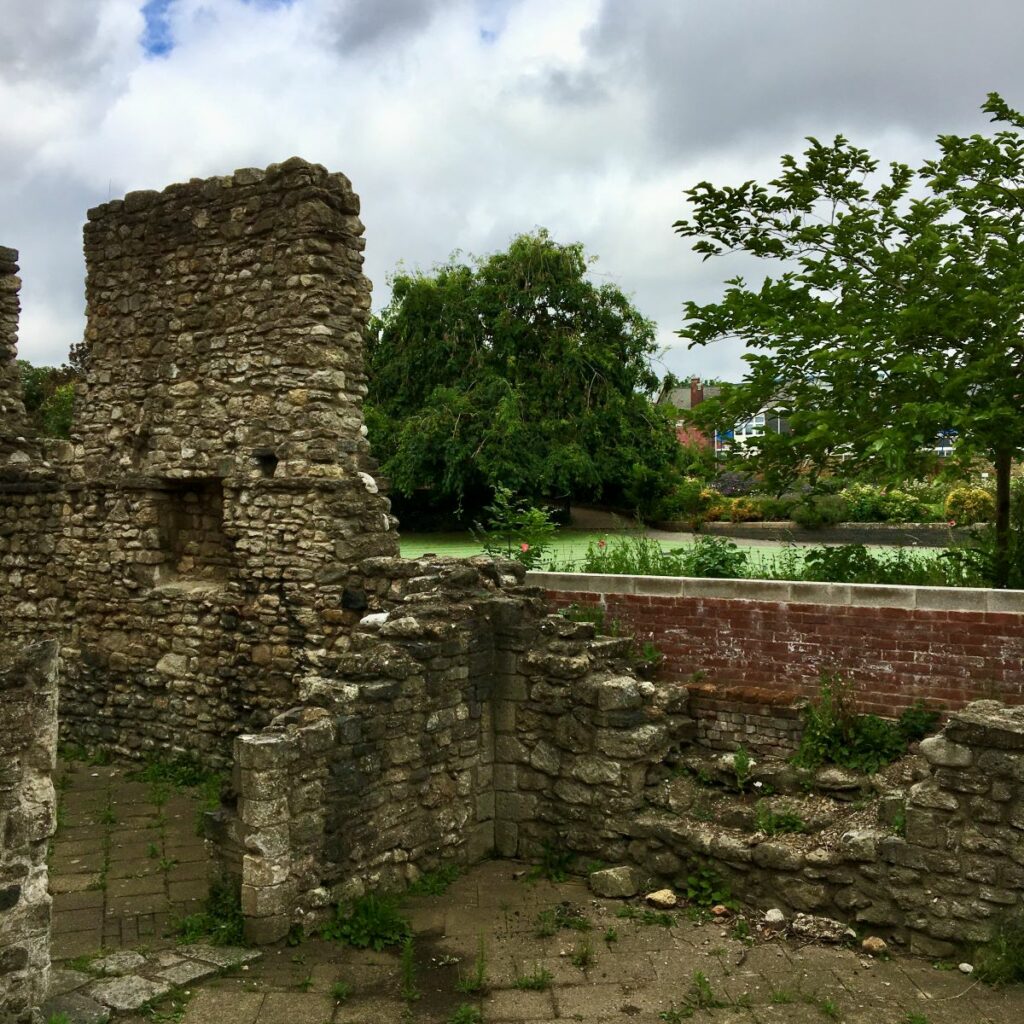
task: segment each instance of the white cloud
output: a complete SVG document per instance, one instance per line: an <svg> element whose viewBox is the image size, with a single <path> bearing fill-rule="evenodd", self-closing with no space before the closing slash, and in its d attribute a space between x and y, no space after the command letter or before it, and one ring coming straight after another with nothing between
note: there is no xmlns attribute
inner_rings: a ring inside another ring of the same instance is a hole
<svg viewBox="0 0 1024 1024"><path fill-rule="evenodd" d="M124 192L276 161L297 154L347 173L363 198L368 264L378 306L386 299L385 279L399 261L428 268L457 248L480 253L503 247L514 233L546 224L557 239L582 242L601 258L596 269L632 292L639 307L658 321L661 341L672 344L685 298L711 299L730 270L698 261L670 227L684 212L682 190L701 178L719 181L772 174L779 153L798 146L802 135L846 129L890 155L917 159L937 132L962 127L989 87L1003 89L1012 103L1024 99L1024 78L1014 48L1024 14L1006 1L988 53L978 49L979 28L954 0L933 2L931 22L895 21L884 44L868 23L887 7L881 0L858 4L864 32L848 49L837 33L853 34L858 22L826 5L648 0L642 5L563 0L171 0L164 11L173 48L162 57L144 54L142 0L0 0L0 208L1 242L23 250L22 354L36 361L59 361L80 335L83 273L78 235L87 207ZM672 368L724 375L738 370L734 350L671 354ZM941 32L941 54L954 53L958 30L966 35L947 88L918 36ZM957 123L943 123L943 110L953 110Z"/></svg>

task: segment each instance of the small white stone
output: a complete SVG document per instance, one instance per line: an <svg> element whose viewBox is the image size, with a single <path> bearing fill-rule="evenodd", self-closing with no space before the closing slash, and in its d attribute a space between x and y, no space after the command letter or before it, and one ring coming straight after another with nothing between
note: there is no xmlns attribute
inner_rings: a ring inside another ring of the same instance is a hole
<svg viewBox="0 0 1024 1024"><path fill-rule="evenodd" d="M972 964L965 962L961 962L958 966L959 971L964 974L968 975L973 973L974 968Z"/></svg>
<svg viewBox="0 0 1024 1024"><path fill-rule="evenodd" d="M786 922L785 916L781 910L777 908L772 908L765 912L764 919L765 925L773 929L783 927Z"/></svg>

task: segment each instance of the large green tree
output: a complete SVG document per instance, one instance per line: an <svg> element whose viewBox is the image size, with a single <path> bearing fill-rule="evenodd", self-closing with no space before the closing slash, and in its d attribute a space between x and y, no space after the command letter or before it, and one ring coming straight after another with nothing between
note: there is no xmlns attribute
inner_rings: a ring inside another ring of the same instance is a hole
<svg viewBox="0 0 1024 1024"><path fill-rule="evenodd" d="M595 284L588 276L589 261L581 244L558 245L544 230L516 237L506 251L468 262L455 257L430 274L398 273L392 281L392 301L370 327L367 346L369 381L366 416L372 445L395 491L406 496L416 494L436 505L473 512L488 502L498 486L532 500L567 497L637 502L637 488L656 487L679 456L668 414L650 403L658 381L649 364L656 351L654 327L612 283Z"/></svg>
<svg viewBox="0 0 1024 1024"><path fill-rule="evenodd" d="M782 173L769 183L719 187L703 182L687 192L693 214L674 226L705 259L739 251L780 263L780 273L751 288L741 277L730 280L721 301L704 305L688 302L682 336L696 346L735 337L747 344L745 381L699 411L706 425L736 422L765 405L780 408L790 421L792 435L763 437L760 451L769 472L803 463L820 464L838 455L895 475L919 467L941 431L955 431L958 458L986 457L995 465L997 484L995 580L1007 585L1011 544L1009 521L1011 464L1024 451L1024 136L1024 118L993 93L982 107L1002 127L988 135L939 135L937 156L916 169L894 162L883 176L870 154L839 136L829 146L811 138L802 158L782 157Z"/></svg>

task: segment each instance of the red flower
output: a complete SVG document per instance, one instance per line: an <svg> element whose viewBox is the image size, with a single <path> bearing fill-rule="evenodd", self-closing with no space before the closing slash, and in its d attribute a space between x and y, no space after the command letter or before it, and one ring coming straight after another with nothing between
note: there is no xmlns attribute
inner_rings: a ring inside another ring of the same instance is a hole
<svg viewBox="0 0 1024 1024"><path fill-rule="evenodd" d="M606 542L603 538L598 540L598 547L602 549L606 547Z"/></svg>
<svg viewBox="0 0 1024 1024"><path fill-rule="evenodd" d="M524 542L520 545L521 552L525 552L529 550L530 546L528 543Z"/></svg>
<svg viewBox="0 0 1024 1024"><path fill-rule="evenodd" d="M951 527L955 527L956 525L956 521L952 519L948 521L948 525Z"/></svg>

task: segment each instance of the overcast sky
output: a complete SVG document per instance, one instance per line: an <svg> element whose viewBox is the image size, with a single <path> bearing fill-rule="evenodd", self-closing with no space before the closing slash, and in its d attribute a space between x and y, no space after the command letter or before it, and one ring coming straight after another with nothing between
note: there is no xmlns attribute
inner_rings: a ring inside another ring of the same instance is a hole
<svg viewBox="0 0 1024 1024"><path fill-rule="evenodd" d="M594 274L618 283L658 325L666 366L677 373L737 377L742 367L737 349L720 346L690 352L675 345L684 299L712 300L737 267L714 261L703 265L671 228L685 211L682 191L704 178L717 184L773 176L780 153L798 150L806 134L827 138L841 131L884 158L917 162L932 152L935 134L986 129L979 107L989 90L1024 108L1024 4L1019 0L501 0L129 0L0 0L0 244L20 249L24 284L20 352L35 363L59 363L83 331L81 228L87 208L126 192L301 156L348 174L361 195L375 308L388 301L387 278L399 262L427 270L457 249L480 255L504 247L517 232L545 225L558 241L582 241L599 258Z"/></svg>

